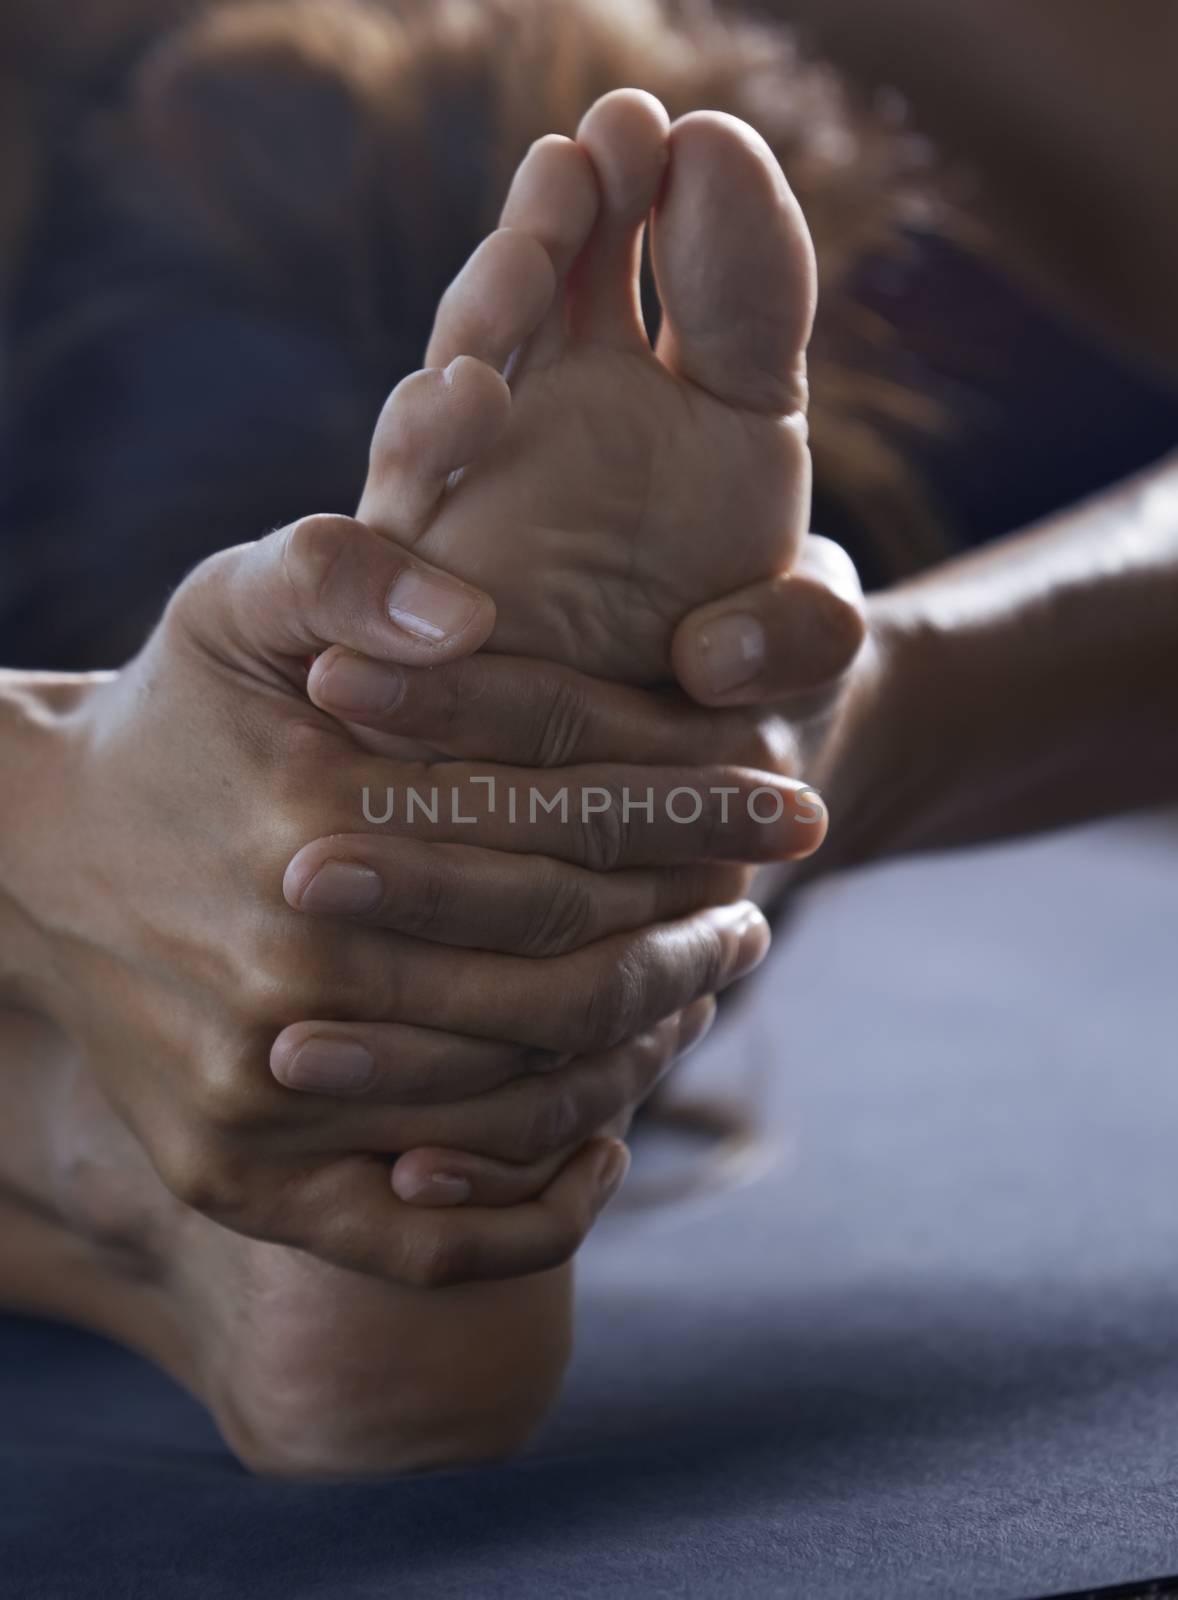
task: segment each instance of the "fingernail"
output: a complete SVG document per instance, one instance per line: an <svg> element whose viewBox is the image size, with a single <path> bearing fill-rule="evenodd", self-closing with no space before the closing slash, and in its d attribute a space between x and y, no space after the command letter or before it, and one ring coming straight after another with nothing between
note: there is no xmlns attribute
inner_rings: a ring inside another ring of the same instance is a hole
<svg viewBox="0 0 1178 1600"><path fill-rule="evenodd" d="M766 959L771 943L771 933L763 915L758 907L748 901L729 907L719 908L718 914L726 928L735 938L736 946L731 965L726 974L726 979L732 981L753 971Z"/></svg>
<svg viewBox="0 0 1178 1600"><path fill-rule="evenodd" d="M739 938L743 936L751 926L763 924L763 917L758 907L749 900L735 902L713 908L711 915L719 925Z"/></svg>
<svg viewBox="0 0 1178 1600"><path fill-rule="evenodd" d="M802 836L802 842L796 853L796 859L803 859L815 853L825 841L829 827L829 811L822 796L810 786L804 786L797 791L795 804L794 821L804 826L806 831Z"/></svg>
<svg viewBox="0 0 1178 1600"><path fill-rule="evenodd" d="M767 958L771 945L771 932L762 916L751 917L740 938L733 977L743 977L756 970Z"/></svg>
<svg viewBox="0 0 1178 1600"><path fill-rule="evenodd" d="M361 1045L352 1041L326 1038L313 1038L303 1043L277 1076L287 1087L327 1094L345 1094L362 1092L371 1086L376 1076L376 1063L369 1051Z"/></svg>
<svg viewBox="0 0 1178 1600"><path fill-rule="evenodd" d="M333 659L320 679L317 692L318 699L347 714L372 715L392 712L403 698L406 682L404 674L393 667L361 657L339 655Z"/></svg>
<svg viewBox="0 0 1178 1600"><path fill-rule="evenodd" d="M536 1049L525 1052L521 1058L521 1070L528 1073L539 1074L554 1072L568 1065L573 1058L570 1054L549 1050Z"/></svg>
<svg viewBox="0 0 1178 1600"><path fill-rule="evenodd" d="M381 878L374 870L359 863L330 861L320 868L303 891L298 904L298 910L331 915L356 915L374 910L383 898L384 888Z"/></svg>
<svg viewBox="0 0 1178 1600"><path fill-rule="evenodd" d="M597 1182L599 1209L605 1206L614 1196L624 1181L630 1166L630 1152L624 1144L619 1143L614 1145L599 1171Z"/></svg>
<svg viewBox="0 0 1178 1600"><path fill-rule="evenodd" d="M713 694L724 694L749 682L762 672L766 657L766 637L763 625L751 614L729 613L708 622L698 634L704 670Z"/></svg>
<svg viewBox="0 0 1178 1600"><path fill-rule="evenodd" d="M711 999L709 1004L692 1008L687 1012L681 1013L680 1020L678 1044L678 1053L681 1058L699 1045L711 1031L717 1016L716 1000Z"/></svg>
<svg viewBox="0 0 1178 1600"><path fill-rule="evenodd" d="M441 1171L437 1171L420 1176L412 1174L404 1176L394 1172L394 1188L399 1197L409 1202L438 1206L453 1206L462 1204L469 1200L472 1192L472 1186L465 1177Z"/></svg>
<svg viewBox="0 0 1178 1600"><path fill-rule="evenodd" d="M389 592L386 604L390 619L407 632L434 644L460 634L474 616L479 604L479 594L439 575L417 570L406 570L397 578Z"/></svg>

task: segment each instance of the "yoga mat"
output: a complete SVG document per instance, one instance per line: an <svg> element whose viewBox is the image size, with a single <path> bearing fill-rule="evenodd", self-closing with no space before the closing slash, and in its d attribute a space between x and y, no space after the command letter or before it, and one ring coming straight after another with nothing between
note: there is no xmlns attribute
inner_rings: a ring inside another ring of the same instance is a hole
<svg viewBox="0 0 1178 1600"><path fill-rule="evenodd" d="M748 1184L658 1208L610 1215L582 1256L578 1349L565 1397L531 1453L505 1466L407 1480L312 1487L252 1481L232 1463L197 1407L139 1360L87 1335L13 1318L0 1326L0 1595L23 1599L372 1600L377 1596L798 1597L802 1600L1009 1600L1136 1584L1178 1571L1178 824L1159 815L963 855L891 864L816 886L735 1012L687 1067L681 1092L759 1099L766 1134Z"/></svg>

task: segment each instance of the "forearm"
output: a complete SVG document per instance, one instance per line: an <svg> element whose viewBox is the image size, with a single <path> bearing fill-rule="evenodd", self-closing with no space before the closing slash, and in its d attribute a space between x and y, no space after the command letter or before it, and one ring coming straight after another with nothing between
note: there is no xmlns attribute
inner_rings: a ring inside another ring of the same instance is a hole
<svg viewBox="0 0 1178 1600"><path fill-rule="evenodd" d="M24 869L32 843L28 833L29 819L40 811L37 796L52 784L51 763L55 724L62 708L80 681L55 675L0 671L0 1009L22 1008L32 1004L40 988L39 967L43 957L40 938L19 885L26 877Z"/></svg>
<svg viewBox="0 0 1178 1600"><path fill-rule="evenodd" d="M871 90L883 82L899 89L911 103L915 123L951 161L965 161L973 178L970 211L993 231L1003 261L1027 269L1112 331L1132 338L1150 362L1178 362L1178 303L1173 292L1178 236L1169 160L1176 126L1172 76L1178 14L1169 0L1138 0L1132 11L1095 0L902 0L883 8L866 0L789 0L788 20L800 23L838 66Z"/></svg>
<svg viewBox="0 0 1178 1600"><path fill-rule="evenodd" d="M815 777L832 807L831 860L836 863L925 848L950 847L1043 829L1178 798L1178 460L1172 460L1082 507L878 596L870 604L871 637L866 661Z"/></svg>

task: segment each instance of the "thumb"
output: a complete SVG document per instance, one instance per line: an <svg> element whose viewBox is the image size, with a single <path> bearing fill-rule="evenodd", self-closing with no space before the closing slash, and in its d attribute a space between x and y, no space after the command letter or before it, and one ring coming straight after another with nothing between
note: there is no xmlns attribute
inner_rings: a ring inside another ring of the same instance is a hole
<svg viewBox="0 0 1178 1600"><path fill-rule="evenodd" d="M850 666L864 641L866 630L863 596L856 569L844 549L824 537L809 535L795 569L698 608L680 622L672 639L671 656L675 675L684 691L702 705L732 707L766 704L822 687L841 676Z"/></svg>
<svg viewBox="0 0 1178 1600"><path fill-rule="evenodd" d="M487 640L496 620L494 602L482 591L434 568L354 519L326 514L306 517L257 542L222 552L199 566L175 596L169 611L213 649L289 667L297 662L300 675L307 657L335 644L378 660L427 667L469 656Z"/></svg>

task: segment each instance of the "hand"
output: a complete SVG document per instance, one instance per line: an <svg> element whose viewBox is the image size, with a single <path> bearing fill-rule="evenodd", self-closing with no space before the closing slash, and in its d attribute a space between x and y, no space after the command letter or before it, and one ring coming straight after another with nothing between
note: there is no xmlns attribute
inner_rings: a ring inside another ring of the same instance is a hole
<svg viewBox="0 0 1178 1600"><path fill-rule="evenodd" d="M587 905L582 937L607 929L596 949L566 928L542 964L547 993L535 991L537 933L524 914L499 941L528 944L531 958L496 948L466 954L401 931L392 899L361 921L296 913L282 900L282 881L301 905L310 889L306 841L331 838L370 852L378 871L412 856L428 876L418 841L361 828L360 792L431 782L431 768L387 762L362 749L339 720L305 701L302 662L332 640L368 656L430 659L453 649L405 637L386 600L426 581L410 557L346 518L314 518L205 563L179 591L146 649L121 675L91 684L60 717L37 730L12 824L22 850L4 865L35 956L28 998L78 1041L111 1104L136 1134L172 1192L231 1227L409 1284L512 1274L552 1265L570 1255L619 1175L620 1153L599 1141L584 1148L535 1201L503 1211L415 1212L392 1193L386 1155L418 1137L474 1127L461 1098L431 1117L292 1092L265 1069L274 1035L311 1017L369 1030L449 1028L514 1049L602 1054L602 1079L620 1087L609 1101L591 1071L578 1080L596 1120L618 1115L704 1015L695 1004L760 958L767 935L755 911L728 908L680 915L701 898L728 897L741 885L698 869L656 889L649 866L706 855L755 860L809 848L822 830L790 821L800 785L775 782L785 804L779 825L751 824L743 801L776 780L746 770L705 774L735 789L727 826L712 805L695 825L620 831L611 818L565 829L554 817L522 836L569 868L565 903ZM519 906L535 907L559 868L534 862L523 840L479 829L477 846L432 837L437 849L502 850L520 865ZM503 861L480 875L472 916L484 928L504 917ZM583 784L667 787L668 774L615 767L572 775ZM479 731L507 740L513 704L498 701L488 672ZM481 596L452 598L455 637L478 637ZM526 1145L505 1101L493 1152L518 1155ZM420 1090L439 1040L400 1058ZM591 893L572 869L583 863L623 868ZM485 1047L457 1068L488 1080ZM673 920L633 934L626 925L655 911ZM551 783L554 773L522 771L520 785ZM593 736L616 750L607 712ZM466 784L478 774L454 763L443 774ZM516 1083L518 1115L541 1116ZM436 932L451 913L438 895ZM319 686L331 676L328 661L312 675ZM450 936L470 937L457 919Z"/></svg>
<svg viewBox="0 0 1178 1600"><path fill-rule="evenodd" d="M633 991L616 959L616 931L664 921L676 911L740 896L749 882L744 869L702 864L717 854L749 859L816 849L823 832L818 806L775 844L748 815L748 770L629 767L638 761L670 763L701 752L771 767L778 757L755 716L705 712L683 700L596 682L568 669L486 654L426 673L397 670L334 649L317 660L307 687L316 703L379 741L433 738L454 755L476 747L493 759L526 759L546 768L531 780L548 795L601 785L616 797L586 828L574 803L567 824L541 810L532 823L508 823L505 787L483 834L498 850L454 844L470 827L447 826L450 787L457 786L459 815L479 807L461 765L433 769L444 800L429 843L372 835L317 841L298 854L287 873L287 897L305 913L339 915L346 906L306 890L326 866L346 896L354 886L362 897L353 918L443 943L532 957L524 963L466 956L457 964L461 983L446 982L428 1008L462 1037L398 1025L301 1024L279 1036L271 1066L286 1085L398 1107L394 1189L417 1204L511 1204L539 1192L583 1140L598 1131L624 1133L632 1113L673 1057L701 1037L713 1014L710 999L612 1058L590 1057L563 1067L570 1056L593 1045L606 1013L613 1013L608 1038L627 1034ZM705 794L731 785L726 824L708 806L695 824L667 819L666 798L675 790ZM575 961L562 963L570 977L552 983L562 958L577 949L601 971L606 997L591 989L592 1019L580 1014ZM517 1011L516 1046L469 1038L504 1004ZM453 1012L477 986L486 973L478 1023ZM637 859L694 862L674 873L634 870ZM622 789L644 802L649 790L653 824L637 808L626 825ZM548 1065L561 1069L544 1078L519 1076ZM540 1038L557 1043L547 1062L537 1048ZM435 1102L426 1114L412 1108L423 1099ZM432 972L446 973L435 951Z"/></svg>

